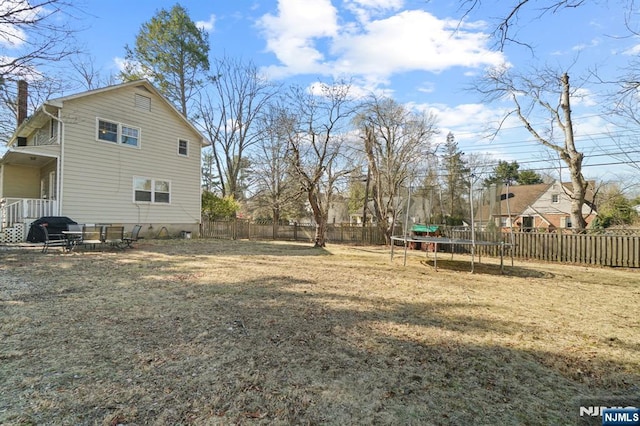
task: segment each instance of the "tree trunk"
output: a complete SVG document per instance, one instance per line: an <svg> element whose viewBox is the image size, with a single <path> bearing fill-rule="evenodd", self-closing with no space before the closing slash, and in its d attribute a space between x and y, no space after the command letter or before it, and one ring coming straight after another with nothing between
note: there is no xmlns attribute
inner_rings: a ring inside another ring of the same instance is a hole
<svg viewBox="0 0 640 426"><path fill-rule="evenodd" d="M561 77L562 88L561 105L564 115L564 124L563 128L565 136L565 147L564 151L560 153L570 170L572 184L571 205L571 214L572 226L576 232L582 232L586 227L586 222L582 214L582 209L585 199L587 184L582 172L582 163L584 155L576 150L572 122L570 103L570 93L569 76L565 72Z"/></svg>
<svg viewBox="0 0 640 426"><path fill-rule="evenodd" d="M321 223L317 222L316 227L316 233L315 237L314 248L321 248L326 246L326 234L327 226L326 222Z"/></svg>
<svg viewBox="0 0 640 426"><path fill-rule="evenodd" d="M385 241L385 245L389 245L393 243L391 239L391 238L393 234L393 228L389 226L387 226L384 233Z"/></svg>
<svg viewBox="0 0 640 426"><path fill-rule="evenodd" d="M273 225L272 236L275 241L278 237L278 233L280 217L280 210L277 206L272 209L273 218L273 222L272 227Z"/></svg>
<svg viewBox="0 0 640 426"><path fill-rule="evenodd" d="M326 245L327 217L322 210L321 206L315 191L312 190L308 192L308 199L313 212L314 219L316 223L316 232L314 240L314 247L325 247Z"/></svg>

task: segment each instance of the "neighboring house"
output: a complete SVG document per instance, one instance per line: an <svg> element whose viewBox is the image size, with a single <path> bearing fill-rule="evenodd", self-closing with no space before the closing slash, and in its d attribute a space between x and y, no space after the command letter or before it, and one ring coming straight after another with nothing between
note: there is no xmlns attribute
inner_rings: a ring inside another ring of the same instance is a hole
<svg viewBox="0 0 640 426"><path fill-rule="evenodd" d="M569 195L572 187L571 183L561 183L557 181L549 184L523 185L509 186L507 195L507 187L503 186L499 197L499 201L486 203L475 213L475 225L482 229L491 223L501 229L512 228L525 230L554 230L560 228L572 228L570 215L571 209L571 202ZM593 183L590 183L590 187L587 191L586 199L582 209L583 216L588 224L595 218L596 212L593 202L594 194ZM497 193L494 199L498 199ZM489 199L493 198L490 194Z"/></svg>
<svg viewBox="0 0 640 426"><path fill-rule="evenodd" d="M17 130L7 144L8 149L0 161L0 242L24 240L29 224L40 216L67 216L79 223L94 224L119 224L130 230L135 224L143 225L143 236L174 235L182 231L198 234L201 217L201 148L208 144L200 132L145 79L49 100L39 107L31 117L26 117L26 83L19 84Z"/></svg>
<svg viewBox="0 0 640 426"><path fill-rule="evenodd" d="M410 223L431 223L431 220L434 215L436 207L434 204L438 202L431 196L425 196L418 194L412 194L411 199L408 218ZM407 197L399 197L396 204L399 216L395 219L399 223L403 223L407 219L406 214L406 209ZM362 208L360 211L350 214L348 218L349 223L362 226L363 214ZM374 202L369 200L367 207L367 223L375 223Z"/></svg>

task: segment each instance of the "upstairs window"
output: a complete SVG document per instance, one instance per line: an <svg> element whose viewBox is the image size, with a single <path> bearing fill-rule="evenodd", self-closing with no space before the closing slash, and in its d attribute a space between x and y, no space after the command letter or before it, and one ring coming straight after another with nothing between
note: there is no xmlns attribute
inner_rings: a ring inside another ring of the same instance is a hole
<svg viewBox="0 0 640 426"><path fill-rule="evenodd" d="M132 146L136 147L138 146L139 130L135 128L129 127L122 125L121 128L121 143Z"/></svg>
<svg viewBox="0 0 640 426"><path fill-rule="evenodd" d="M559 203L560 201L559 195L557 194L552 194L552 195L551 199L552 203Z"/></svg>
<svg viewBox="0 0 640 426"><path fill-rule="evenodd" d="M153 179L144 177L134 177L133 187L134 191L134 202L139 202L162 203L166 204L170 203L170 181Z"/></svg>
<svg viewBox="0 0 640 426"><path fill-rule="evenodd" d="M111 123L103 120L99 120L98 127L98 139L103 141L116 142L118 141L118 125L115 123Z"/></svg>
<svg viewBox="0 0 640 426"><path fill-rule="evenodd" d="M97 134L97 140L135 147L139 146L140 129L119 123L107 121L107 120L98 119Z"/></svg>
<svg viewBox="0 0 640 426"><path fill-rule="evenodd" d="M189 144L187 140L182 140L182 139L178 141L178 154L182 156L188 156L188 144Z"/></svg>

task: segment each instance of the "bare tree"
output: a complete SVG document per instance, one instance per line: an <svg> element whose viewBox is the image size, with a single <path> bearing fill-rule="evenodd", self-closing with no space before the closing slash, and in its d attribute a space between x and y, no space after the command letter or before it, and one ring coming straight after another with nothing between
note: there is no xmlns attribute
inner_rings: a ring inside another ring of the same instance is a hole
<svg viewBox="0 0 640 426"><path fill-rule="evenodd" d="M326 243L326 236L330 203L334 201L336 186L340 179L349 173L351 169L345 165L342 150L345 146L346 133L354 110L349 94L350 85L342 83L331 84L319 83L309 90L299 87L293 87L289 95L289 103L286 119L281 121L286 133L288 148L287 158L293 168L301 188L306 194L316 224L315 247L324 247Z"/></svg>
<svg viewBox="0 0 640 426"><path fill-rule="evenodd" d="M44 78L33 79L29 84L28 111L34 111L45 101L66 91L72 90L73 86L61 76L51 74ZM16 129L17 125L17 82L11 82L11 84L0 84L0 139L8 141Z"/></svg>
<svg viewBox="0 0 640 426"><path fill-rule="evenodd" d="M516 108L508 114L515 114L527 130L540 144L556 153L568 169L572 184L572 191L567 194L571 200L571 220L576 231L581 232L586 226L586 222L583 216L582 211L588 184L582 173L582 163L585 155L576 148L570 102L572 91L569 81L569 75L565 72L560 75L552 70L544 70L532 73L532 77L511 73L505 68L491 70L478 88L490 101L508 96L513 102ZM548 121L548 126L544 129L535 129L530 118L536 113L546 114ZM562 143L555 142L554 131L557 127L562 133ZM557 96L557 101L549 101L548 97Z"/></svg>
<svg viewBox="0 0 640 426"><path fill-rule="evenodd" d="M374 96L363 104L355 121L361 130L363 143L370 174L371 195L377 224L385 236L386 243L390 244L393 228L401 208L398 199L401 195L402 188L410 183L411 179L416 177L419 172L426 172L427 159L433 155L431 141L435 132L435 117L431 115L426 116L414 113L390 98L378 98Z"/></svg>
<svg viewBox="0 0 640 426"><path fill-rule="evenodd" d="M500 48L504 48L509 42L529 46L528 41L517 38L519 21L523 13L530 11L540 20L544 15L552 13L557 13L565 9L574 9L579 7L586 3L586 0L544 0L540 1L522 0L462 0L460 6L463 15L461 19L465 18L472 14L475 10L486 9L490 10L493 16L497 16L493 32L494 37L495 37ZM624 0L627 4L628 10L632 11L635 7L634 0Z"/></svg>
<svg viewBox="0 0 640 426"><path fill-rule="evenodd" d="M118 80L116 75L112 74L107 76L104 76L96 65L93 57L88 55L82 55L80 54L75 56L70 60L72 69L75 71L75 75L71 74L68 79L75 81L85 90L91 90L110 85L116 84Z"/></svg>
<svg viewBox="0 0 640 426"><path fill-rule="evenodd" d="M252 155L255 193L252 197L260 207L269 209L273 222L273 234L274 240L278 235L278 226L281 218L292 206L293 202L299 198L301 194L300 187L297 183L290 163L287 159L288 144L286 135L284 131L288 126L286 122L287 115L282 108L274 103L259 119L260 139L256 146L255 154Z"/></svg>
<svg viewBox="0 0 640 426"><path fill-rule="evenodd" d="M638 72L639 61L636 57L626 69L623 76L614 82L599 80L600 84L613 85L615 89L608 95L607 102L602 102L605 106L602 116L608 120L616 127L616 131L610 133L610 140L617 146L615 151L609 155L635 171L640 171L640 150L638 146L640 139L636 136L638 128L640 128L640 98L639 94L640 84L640 72ZM632 178L637 184L637 177L633 176ZM620 180L628 183L630 179ZM598 78L597 73L593 74Z"/></svg>
<svg viewBox="0 0 640 426"><path fill-rule="evenodd" d="M277 87L263 76L252 62L244 62L239 59L225 57L216 61L214 70L215 76L210 79L210 83L197 109L197 117L212 144L213 161L219 177L223 196L232 196L238 200L243 198L240 181L243 162L249 151L261 138L261 130L257 120L268 105L269 101L278 92Z"/></svg>
<svg viewBox="0 0 640 426"><path fill-rule="evenodd" d="M71 12L79 10L69 2L61 0L42 0L38 1L16 0L3 0L0 4L0 43L3 47L3 54L0 58L0 84L7 80L11 80L34 74L36 68L40 65L58 61L77 51L73 37L75 31L69 24L73 16Z"/></svg>

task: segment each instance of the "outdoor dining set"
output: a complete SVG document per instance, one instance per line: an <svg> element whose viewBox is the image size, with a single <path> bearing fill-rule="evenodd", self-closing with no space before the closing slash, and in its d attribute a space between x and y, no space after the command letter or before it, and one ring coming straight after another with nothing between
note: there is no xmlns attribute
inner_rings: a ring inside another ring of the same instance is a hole
<svg viewBox="0 0 640 426"><path fill-rule="evenodd" d="M44 237L42 253L46 253L50 247L57 247L61 248L65 251L71 251L79 247L103 249L109 247L117 249L131 248L134 242L141 238L139 235L141 229L141 225L135 225L130 233L125 233L124 226L102 225L72 224L68 224L66 230L63 230L59 233L50 233L46 224L40 225Z"/></svg>

